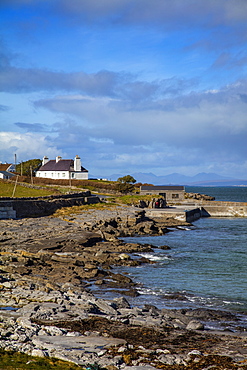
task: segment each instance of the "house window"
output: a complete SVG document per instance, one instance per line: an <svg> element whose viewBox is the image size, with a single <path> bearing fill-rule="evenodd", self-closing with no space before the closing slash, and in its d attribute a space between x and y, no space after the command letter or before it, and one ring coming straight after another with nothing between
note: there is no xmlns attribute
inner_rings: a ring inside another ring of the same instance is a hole
<svg viewBox="0 0 247 370"><path fill-rule="evenodd" d="M57 177L59 178L59 173L57 173Z"/></svg>
<svg viewBox="0 0 247 370"><path fill-rule="evenodd" d="M172 194L172 199L178 199L179 198L179 194Z"/></svg>
<svg viewBox="0 0 247 370"><path fill-rule="evenodd" d="M73 179L75 174L73 173L72 173L71 176Z"/></svg>
<svg viewBox="0 0 247 370"><path fill-rule="evenodd" d="M65 173L62 173L62 177L65 177Z"/></svg>

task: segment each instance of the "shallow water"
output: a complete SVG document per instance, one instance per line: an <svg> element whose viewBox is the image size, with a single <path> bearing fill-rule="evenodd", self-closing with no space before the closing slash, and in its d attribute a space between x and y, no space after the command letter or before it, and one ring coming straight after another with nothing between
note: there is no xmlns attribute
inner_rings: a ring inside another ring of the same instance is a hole
<svg viewBox="0 0 247 370"><path fill-rule="evenodd" d="M152 253L141 254L156 263L149 265L145 264L139 267L123 267L116 269L121 273L125 272L136 282L140 284L138 290L141 296L127 299L134 305L153 304L160 308L195 308L199 307L228 310L243 315L242 325L247 326L247 218L201 218L190 227L184 227L173 229L167 234L160 236L145 236L122 238L127 242L149 243L155 246ZM232 187L222 188L207 187L188 187L185 191L194 192L215 196L216 200L247 201L247 187ZM163 245L167 245L172 249L168 250L159 249ZM109 291L107 296L111 298Z"/></svg>
<svg viewBox="0 0 247 370"><path fill-rule="evenodd" d="M140 303L151 302L159 307L188 308L202 307L207 308L225 309L247 315L247 218L203 218L193 223L192 227L174 229L164 236L156 236L125 238L124 240L130 242L149 243L158 247L164 245L170 246L170 250L155 248L153 253L143 255L156 262L155 265L147 265L136 268L126 268L125 271L137 282L141 284L139 291L142 295L136 300ZM247 187L187 187L185 191L194 192L215 196L216 200L237 201L247 202Z"/></svg>
<svg viewBox="0 0 247 370"><path fill-rule="evenodd" d="M226 218L215 219L211 218L204 218L195 222L193 228L175 229L164 236L128 238L123 239L129 242L149 243L155 246L169 245L172 250L164 250L155 248L153 253L144 254L142 255L156 262L156 265L146 265L139 268L129 268L125 269L133 279L143 285L140 293L156 296L155 303L159 305L172 306L201 306L213 308L221 308L247 313L247 259L246 255L247 239L247 218L236 218L232 219ZM165 301L165 296L176 293L180 299Z"/></svg>

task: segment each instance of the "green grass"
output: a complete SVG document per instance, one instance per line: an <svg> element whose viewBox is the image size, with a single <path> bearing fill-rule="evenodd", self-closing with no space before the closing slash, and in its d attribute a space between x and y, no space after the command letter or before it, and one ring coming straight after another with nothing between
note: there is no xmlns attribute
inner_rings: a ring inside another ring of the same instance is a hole
<svg viewBox="0 0 247 370"><path fill-rule="evenodd" d="M116 206L119 204L108 202L110 203L103 203L87 204L79 206L65 207L57 210L52 216L53 217L67 217L78 214L82 213L84 211L103 210L108 210L116 208Z"/></svg>
<svg viewBox="0 0 247 370"><path fill-rule="evenodd" d="M89 190L89 191L93 192L97 192L98 188L95 186L84 185L80 185L76 188L80 189L80 188Z"/></svg>
<svg viewBox="0 0 247 370"><path fill-rule="evenodd" d="M116 197L108 197L109 201L121 204L128 205L133 205L137 206L138 205L140 200L146 201L150 201L156 196L152 195L136 195L132 194L134 195L124 195Z"/></svg>
<svg viewBox="0 0 247 370"><path fill-rule="evenodd" d="M53 215L55 217L68 217L77 214L79 214L84 211L102 210L106 209L107 210L114 209L118 206L130 206L134 205L136 206L138 205L140 200L149 201L150 201L155 197L152 195L125 195L121 196L111 196L107 198L107 202L106 203L102 202L103 203L88 204L80 206L75 206L62 208L56 211Z"/></svg>
<svg viewBox="0 0 247 370"><path fill-rule="evenodd" d="M0 180L0 197L12 197L13 195L14 187L15 189L14 196L18 198L23 197L37 197L61 194L67 193L71 189L68 187L55 185L39 184L44 188L40 189L35 189L23 186L18 182L16 188L14 182L8 182ZM128 205L138 205L140 200L148 200L150 201L153 197L153 195L135 195L109 196L108 201L115 204ZM73 191L81 191L82 188L94 191L96 190L96 187L87 184L83 185L79 185L76 190L73 186ZM98 194L106 194L108 190L104 189L97 188ZM90 205L90 208L98 207L95 205ZM92 181L93 184L97 184L97 181ZM106 183L102 181L98 181L98 183ZM85 209L85 206L82 207Z"/></svg>
<svg viewBox="0 0 247 370"><path fill-rule="evenodd" d="M75 364L52 358L47 358L33 357L22 353L10 351L5 351L0 348L0 369L9 370L79 370L87 368L85 367L79 366Z"/></svg>
<svg viewBox="0 0 247 370"><path fill-rule="evenodd" d="M21 185L17 183L16 189L15 190L14 197L37 197L58 194L58 190L54 189L34 189L22 186ZM15 185L14 183L7 183L9 182L0 181L0 197L12 197Z"/></svg>

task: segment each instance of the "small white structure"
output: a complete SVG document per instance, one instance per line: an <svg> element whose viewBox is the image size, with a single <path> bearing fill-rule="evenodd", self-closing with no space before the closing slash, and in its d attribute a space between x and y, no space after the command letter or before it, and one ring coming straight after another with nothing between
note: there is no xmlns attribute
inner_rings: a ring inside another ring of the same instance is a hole
<svg viewBox="0 0 247 370"><path fill-rule="evenodd" d="M55 160L49 160L45 155L43 158L42 165L36 173L36 177L44 178L57 179L69 179L88 180L88 170L81 166L81 159L77 154L74 160L70 159L63 159L58 155Z"/></svg>
<svg viewBox="0 0 247 370"><path fill-rule="evenodd" d="M0 179L10 179L12 177L17 176L13 173L15 170L15 165L11 164L6 164L8 163L4 164L0 163Z"/></svg>

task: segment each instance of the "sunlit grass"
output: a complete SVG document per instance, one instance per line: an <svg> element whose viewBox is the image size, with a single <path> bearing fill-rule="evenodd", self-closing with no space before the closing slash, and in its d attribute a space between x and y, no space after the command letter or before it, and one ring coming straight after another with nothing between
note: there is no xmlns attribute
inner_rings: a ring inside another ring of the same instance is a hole
<svg viewBox="0 0 247 370"><path fill-rule="evenodd" d="M120 204L130 205L134 205L137 206L141 200L146 201L151 201L154 197L154 195L138 195L135 194L131 195L124 195L117 197L108 197L109 201L116 202Z"/></svg>
<svg viewBox="0 0 247 370"><path fill-rule="evenodd" d="M119 205L114 203L108 202L110 203L103 203L87 204L79 206L65 207L57 210L52 216L53 217L64 217L79 214L83 212L86 212L100 210L114 210Z"/></svg>
<svg viewBox="0 0 247 370"><path fill-rule="evenodd" d="M19 184L4 182L5 181L0 181L0 197L12 197L14 191L14 197L19 197L17 198L24 197L32 197L47 196L51 195L58 194L58 191L55 189L35 189L27 187L25 187Z"/></svg>
<svg viewBox="0 0 247 370"><path fill-rule="evenodd" d="M102 202L93 204L87 204L79 206L75 206L62 208L56 211L51 217L69 217L73 215L80 214L84 212L91 212L99 210L114 210L120 206L138 206L140 200L149 201L153 200L153 195L126 195L122 196L111 196L106 198L106 202Z"/></svg>
<svg viewBox="0 0 247 370"><path fill-rule="evenodd" d="M53 358L49 358L33 357L22 353L10 351L5 351L0 348L0 369L9 370L68 370L77 370L84 369L86 368L72 363Z"/></svg>

